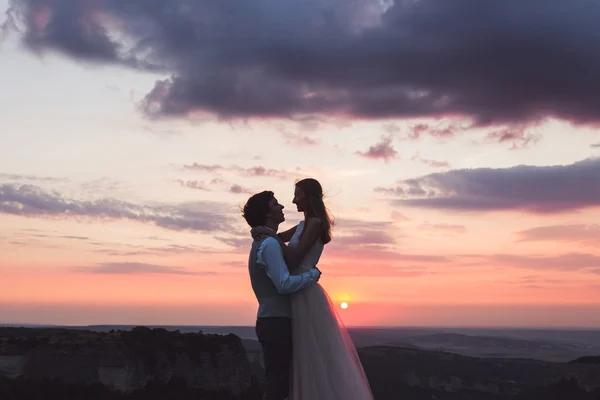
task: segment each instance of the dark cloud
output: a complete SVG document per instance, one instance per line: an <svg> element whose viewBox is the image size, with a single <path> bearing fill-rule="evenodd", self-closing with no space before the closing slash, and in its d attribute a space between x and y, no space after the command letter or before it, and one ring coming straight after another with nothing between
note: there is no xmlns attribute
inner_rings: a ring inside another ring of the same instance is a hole
<svg viewBox="0 0 600 400"><path fill-rule="evenodd" d="M78 272L82 272L104 274L165 274L188 275L214 275L216 272L195 272L173 267L151 264L135 262L111 262L109 263L102 263L98 265L90 267L75 267L71 270Z"/></svg>
<svg viewBox="0 0 600 400"><path fill-rule="evenodd" d="M427 175L419 178L400 181L397 187L389 188L375 188L376 192L396 195L403 198L394 201L397 205L463 211L521 210L534 213L558 213L600 206L600 158L591 158L569 165L547 166L519 166L498 169L484 168L455 170Z"/></svg>
<svg viewBox="0 0 600 400"><path fill-rule="evenodd" d="M25 26L24 43L35 52L55 51L85 62L119 65L170 76L158 81L146 97L143 109L150 115L184 116L196 111L206 111L223 117L282 116L322 114L370 118L454 115L472 118L478 124L528 122L548 115L579 122L598 122L600 114L600 57L596 50L600 45L600 3L587 0L531 0L519 2L464 0L432 0L381 2L377 0L227 0L10 0L11 16Z"/></svg>
<svg viewBox="0 0 600 400"><path fill-rule="evenodd" d="M386 162L392 159L396 159L398 153L394 148L392 142L394 138L390 135L381 138L381 141L369 147L369 149L364 152L358 151L355 153L366 158L377 159L382 159Z"/></svg>
<svg viewBox="0 0 600 400"><path fill-rule="evenodd" d="M175 230L208 231L233 231L233 218L227 213L232 212L223 204L207 202L203 202L176 204L164 204L140 205L110 198L88 201L68 199L55 191L51 192L32 185L2 184L0 188L0 213L18 215L26 217L51 218L84 218L118 220L123 219L153 224L166 229Z"/></svg>
<svg viewBox="0 0 600 400"><path fill-rule="evenodd" d="M579 243L587 245L600 245L600 225L560 225L536 227L518 232L519 241L541 241L564 242Z"/></svg>
<svg viewBox="0 0 600 400"><path fill-rule="evenodd" d="M600 148L600 143L596 143L594 144L589 145L593 148Z"/></svg>

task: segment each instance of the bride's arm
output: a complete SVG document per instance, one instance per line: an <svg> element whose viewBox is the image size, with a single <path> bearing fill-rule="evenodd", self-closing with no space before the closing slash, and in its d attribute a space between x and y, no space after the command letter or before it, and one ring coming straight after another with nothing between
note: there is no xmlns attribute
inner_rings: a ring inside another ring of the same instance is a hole
<svg viewBox="0 0 600 400"><path fill-rule="evenodd" d="M279 238L285 243L285 242L289 242L296 231L298 225L296 225L290 229L280 233L278 233Z"/></svg>
<svg viewBox="0 0 600 400"><path fill-rule="evenodd" d="M322 234L322 224L321 219L314 217L308 219L305 223L303 234L298 246L293 247L287 246L283 246L284 253L286 261L290 270L294 269L302 260L310 250L314 244Z"/></svg>

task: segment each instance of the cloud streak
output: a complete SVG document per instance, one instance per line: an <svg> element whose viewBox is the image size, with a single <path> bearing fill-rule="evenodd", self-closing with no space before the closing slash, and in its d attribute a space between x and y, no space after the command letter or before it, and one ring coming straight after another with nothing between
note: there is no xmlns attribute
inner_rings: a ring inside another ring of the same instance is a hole
<svg viewBox="0 0 600 400"><path fill-rule="evenodd" d="M494 211L517 210L540 214L567 212L600 206L600 158L592 158L568 165L546 166L528 166L522 165L509 168L492 169L488 168L464 169L432 174L418 178L399 181L396 187L375 187L375 192L402 197L394 201L396 205L459 211Z"/></svg>
<svg viewBox="0 0 600 400"><path fill-rule="evenodd" d="M581 243L587 245L596 245L600 244L600 225L597 224L593 225L557 225L536 227L518 232L519 241L523 242L542 241Z"/></svg>
<svg viewBox="0 0 600 400"><path fill-rule="evenodd" d="M553 256L546 256L499 254L484 258L488 263L522 268L551 271L572 271L593 272L600 268L600 256L586 253L576 253L576 252Z"/></svg>
<svg viewBox="0 0 600 400"><path fill-rule="evenodd" d="M243 167L236 165L226 166L215 164L210 165L206 164L193 163L184 165L183 169L187 170L213 174L217 175L226 174L234 174L247 177L271 177L285 180L298 178L302 175L299 167L292 171L281 169L267 168L263 166ZM220 183L216 180L211 183Z"/></svg>
<svg viewBox="0 0 600 400"><path fill-rule="evenodd" d="M102 263L96 266L88 267L73 267L72 270L76 272L82 272L98 274L163 274L186 275L213 275L217 273L213 272L195 272L173 267L151 264L135 262L111 262L107 263Z"/></svg>
<svg viewBox="0 0 600 400"><path fill-rule="evenodd" d="M420 226L419 229L427 231L435 232L439 232L447 234L463 234L467 231L465 226L461 225L449 224L435 224L425 223Z"/></svg>
<svg viewBox="0 0 600 400"><path fill-rule="evenodd" d="M0 173L0 180L19 181L28 181L51 182L64 182L68 180L64 178L48 177L32 175L12 174L4 173Z"/></svg>
<svg viewBox="0 0 600 400"><path fill-rule="evenodd" d="M57 218L72 219L82 218L116 220L123 219L145 223L150 223L165 229L213 232L234 230L233 225L233 218L227 214L230 210L223 204L207 202L176 204L139 205L115 199L107 198L91 201L69 199L54 191L50 192L33 185L2 184L0 188L0 213L39 218Z"/></svg>
<svg viewBox="0 0 600 400"><path fill-rule="evenodd" d="M523 123L550 116L583 123L600 121L600 83L596 78L600 60L595 51L600 45L600 5L586 0L531 0L508 7L504 1L480 2L469 0L432 0L381 2L373 0L307 0L275 1L149 0L10 0L12 25L24 25L23 42L36 53L54 51L83 62L118 65L134 69L162 73L169 78L158 80L143 102L144 111L151 116L183 116L202 110L223 117L286 117L310 114L340 115L367 118L461 115L473 119L478 125Z"/></svg>

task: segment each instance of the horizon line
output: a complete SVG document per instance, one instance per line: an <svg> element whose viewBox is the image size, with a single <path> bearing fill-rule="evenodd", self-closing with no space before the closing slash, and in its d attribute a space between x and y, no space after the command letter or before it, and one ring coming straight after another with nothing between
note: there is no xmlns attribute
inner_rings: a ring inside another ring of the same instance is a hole
<svg viewBox="0 0 600 400"><path fill-rule="evenodd" d="M537 326L519 326L497 325L492 326L478 325L441 325L437 326L431 325L344 325L348 329L485 329L498 330L503 329L526 330L589 330L600 331L600 326ZM158 328L174 327L191 328L254 328L254 325L205 325L183 324L112 324L108 323L98 324L84 324L80 325L68 324L46 324L18 322L0 322L0 327L46 328L82 328L105 327L136 327L140 326Z"/></svg>

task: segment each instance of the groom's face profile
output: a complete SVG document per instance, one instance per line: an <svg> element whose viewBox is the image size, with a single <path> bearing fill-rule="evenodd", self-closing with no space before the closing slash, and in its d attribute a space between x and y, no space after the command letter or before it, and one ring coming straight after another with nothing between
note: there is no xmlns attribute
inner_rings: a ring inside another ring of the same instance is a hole
<svg viewBox="0 0 600 400"><path fill-rule="evenodd" d="M285 219L283 211L284 206L280 204L279 203L275 197L274 197L270 199L269 204L269 208L270 210L268 215L267 218L275 223L279 224L285 221Z"/></svg>

